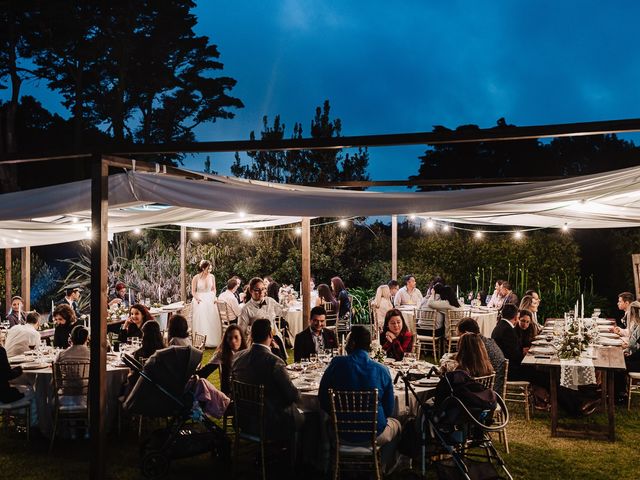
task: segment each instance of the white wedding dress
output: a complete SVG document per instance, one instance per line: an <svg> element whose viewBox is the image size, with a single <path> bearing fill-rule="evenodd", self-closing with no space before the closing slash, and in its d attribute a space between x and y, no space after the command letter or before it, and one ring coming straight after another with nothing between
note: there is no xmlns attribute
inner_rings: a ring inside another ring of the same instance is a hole
<svg viewBox="0 0 640 480"><path fill-rule="evenodd" d="M215 281L214 275L210 275L204 279L198 274L196 285L196 292L192 292L194 296L192 303L192 328L195 333L206 335L206 347L216 347L220 344L222 327L217 307L215 303L216 298L212 290L213 284ZM199 303L195 298L196 294L201 301Z"/></svg>

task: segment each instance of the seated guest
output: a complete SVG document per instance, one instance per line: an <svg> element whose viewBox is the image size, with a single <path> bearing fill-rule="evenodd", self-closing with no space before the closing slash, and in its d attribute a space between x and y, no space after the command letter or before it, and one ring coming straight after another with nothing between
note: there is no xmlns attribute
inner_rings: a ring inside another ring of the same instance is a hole
<svg viewBox="0 0 640 480"><path fill-rule="evenodd" d="M318 295L316 303L316 306L324 306L326 311L327 307L326 304L331 304L331 311L337 315L339 303L333 294L330 287L326 284L320 284L318 287Z"/></svg>
<svg viewBox="0 0 640 480"><path fill-rule="evenodd" d="M252 345L250 349L239 352L232 364L232 378L238 381L251 384L264 386L264 401L265 431L269 439L289 439L300 427L304 420L295 403L300 399L299 392L291 381L287 372L285 362L279 357L271 353L270 345L273 340L271 321L267 319L256 319L251 324L251 333ZM256 429L257 425L245 424L240 427L250 432ZM263 282L259 278L261 287Z"/></svg>
<svg viewBox="0 0 640 480"><path fill-rule="evenodd" d="M117 282L115 286L115 292L109 299L109 304L108 302L109 307L115 305L119 305L123 306L127 308L129 307L129 302L126 296L126 285L121 282Z"/></svg>
<svg viewBox="0 0 640 480"><path fill-rule="evenodd" d="M518 298L516 294L512 290L510 283L504 280L501 286L500 290L503 301L503 306L507 304L511 304L516 306L519 305Z"/></svg>
<svg viewBox="0 0 640 480"><path fill-rule="evenodd" d="M508 380L523 380L521 365L524 355L518 337L516 333L518 313L517 307L512 304L505 304L502 309L502 318L497 324L492 333L491 337L498 345L509 362Z"/></svg>
<svg viewBox="0 0 640 480"><path fill-rule="evenodd" d="M392 302L391 292L388 285L382 285L377 288L375 298L372 304L376 324L379 332L381 332L383 328L387 312L394 308Z"/></svg>
<svg viewBox="0 0 640 480"><path fill-rule="evenodd" d="M280 284L274 281L270 281L267 288L267 296L273 299L277 302L280 302L279 294L280 288Z"/></svg>
<svg viewBox="0 0 640 480"><path fill-rule="evenodd" d="M503 366L505 358L500 348L493 339L481 335L478 323L475 319L469 317L461 319L458 324L457 329L460 336L466 333L472 333L478 335L483 342L493 369L496 373L494 385L494 390L501 394L504 381L504 370Z"/></svg>
<svg viewBox="0 0 640 480"><path fill-rule="evenodd" d="M438 315L435 324L435 329L436 335L442 335L444 332L444 323L447 310L460 310L460 305L451 287L438 283L433 288L431 296L427 298L425 298L420 306L421 309L432 309L438 311Z"/></svg>
<svg viewBox="0 0 640 480"><path fill-rule="evenodd" d="M22 369L20 366L12 367L11 366L8 360L7 352L4 347L0 346L0 403L11 403L20 400L25 396L24 393L17 388L12 386L9 382L19 377L22 373Z"/></svg>
<svg viewBox="0 0 640 480"><path fill-rule="evenodd" d="M352 305L351 304L351 300L347 290L343 282L340 277L336 276L331 279L331 289L339 304L338 309L338 317L342 319L351 314Z"/></svg>
<svg viewBox="0 0 640 480"><path fill-rule="evenodd" d="M396 295L400 287L398 282L399 281L391 279L387 284L389 288L392 305L395 299L395 295Z"/></svg>
<svg viewBox="0 0 640 480"><path fill-rule="evenodd" d="M175 314L169 319L168 332L168 346L191 346L192 342L188 330L188 324L186 319L183 315Z"/></svg>
<svg viewBox="0 0 640 480"><path fill-rule="evenodd" d="M523 355L527 354L533 340L538 333L538 332L532 319L532 312L522 309L518 313L518 328L515 329L521 346L523 350Z"/></svg>
<svg viewBox="0 0 640 480"><path fill-rule="evenodd" d="M22 354L30 349L30 347L39 345L41 341L41 337L37 329L39 321L39 314L35 312L31 312L27 315L25 324L16 325L8 330L5 341L5 346L8 357L11 357Z"/></svg>
<svg viewBox="0 0 640 480"><path fill-rule="evenodd" d="M239 281L238 277L233 277L228 280L226 289L218 296L218 301L226 304L228 308L227 311L231 313L231 318L229 318L229 322L236 322L241 312L241 309L244 304L240 304L237 296L237 292L239 287Z"/></svg>
<svg viewBox="0 0 640 480"><path fill-rule="evenodd" d="M491 363L482 338L479 334L469 333L465 333L460 337L457 351L451 359L443 359L442 366L444 371L452 371L458 369L465 370L473 377L481 377L491 375L495 372Z"/></svg>
<svg viewBox="0 0 640 480"><path fill-rule="evenodd" d="M405 322L401 311L397 309L393 309L388 311L385 317L381 338L382 347L386 352L388 358L393 358L399 361L404 358L404 354L412 351L413 343L413 336L411 332L408 328Z"/></svg>
<svg viewBox="0 0 640 480"><path fill-rule="evenodd" d="M440 284L445 285L446 283L443 277L439 275L436 275L431 278L427 287L427 290L424 296L425 298L429 298L430 297L434 294L433 290L435 286L435 285ZM439 299L440 298L436 295L435 299Z"/></svg>
<svg viewBox="0 0 640 480"><path fill-rule="evenodd" d="M123 323L118 336L120 343L127 343L129 338L141 338L142 334L141 327L148 321L153 319L153 317L145 306L141 304L135 304L129 308L129 318Z"/></svg>
<svg viewBox="0 0 640 480"><path fill-rule="evenodd" d="M504 297L502 295L501 290L501 286L504 280L498 279L495 284L495 289L492 295L488 298L486 303L488 307L493 308L500 309L503 305L504 301Z"/></svg>
<svg viewBox="0 0 640 480"><path fill-rule="evenodd" d="M55 347L65 349L69 347L69 338L71 331L76 325L76 319L75 312L68 303L61 303L55 307L52 315L55 325L53 345Z"/></svg>
<svg viewBox="0 0 640 480"><path fill-rule="evenodd" d="M273 330L277 332L275 341L270 344L273 351L285 361L287 357L287 354L282 336L278 331L276 323L276 317L286 317L287 309L271 298L266 296L267 289L263 280L259 277L255 277L250 280L249 285L250 299L243 308L240 316L238 320L238 324L243 330L244 334L249 334L253 322L258 319L268 319L271 323Z"/></svg>
<svg viewBox="0 0 640 480"><path fill-rule="evenodd" d="M396 445L400 438L401 424L397 419L391 417L395 408L394 389L391 376L387 367L370 358L371 335L369 330L361 325L354 325L351 329L346 348L348 355L334 357L325 371L321 380L318 395L321 406L326 412L330 412L329 389L342 390L369 390L374 388L378 390L377 442L381 449L381 453L383 464L390 465L394 455ZM342 440L346 442L357 443L367 442L368 438L363 434L354 434Z"/></svg>
<svg viewBox="0 0 640 480"><path fill-rule="evenodd" d="M625 366L628 372L640 372L640 302L636 301L631 301L628 310L626 313L628 330L629 330L629 341L623 341ZM618 403L626 403L627 399L626 381L627 379L626 372L617 372L615 378L615 386Z"/></svg>
<svg viewBox="0 0 640 480"><path fill-rule="evenodd" d="M76 325L71 331L69 339L70 346L65 350L59 352L55 360L57 363L64 362L88 362L90 359L90 351L86 344L89 336L89 332L87 328L81 325Z"/></svg>
<svg viewBox="0 0 640 480"><path fill-rule="evenodd" d="M163 339L159 323L154 320L147 320L142 326L142 334L141 347L134 352L133 355L139 362L142 359L146 359L150 357L158 350L165 348ZM181 346L190 346L190 342L188 345L178 345Z"/></svg>
<svg viewBox="0 0 640 480"><path fill-rule="evenodd" d="M634 299L634 295L629 292L623 292L618 295L618 299L617 306L619 310L624 311L624 314L620 322L623 327L614 326L611 330L625 339L629 339L630 335L629 322L629 316L630 306Z"/></svg>
<svg viewBox="0 0 640 480"><path fill-rule="evenodd" d="M406 275L404 278L405 286L399 289L395 296L394 305L397 308L403 305L413 305L417 306L420 305L423 299L421 292L416 286L416 280L414 275Z"/></svg>
<svg viewBox="0 0 640 480"><path fill-rule="evenodd" d="M24 324L26 320L26 313L24 310L24 306L22 297L18 296L12 297L11 308L10 312L7 315L6 319L9 323L9 329L17 325Z"/></svg>
<svg viewBox="0 0 640 480"><path fill-rule="evenodd" d="M310 314L309 327L296 335L294 345L294 359L297 363L303 358L308 358L312 354L320 354L323 350L337 348L338 344L334 332L325 328L326 314L324 307L320 306L312 308Z"/></svg>
<svg viewBox="0 0 640 480"><path fill-rule="evenodd" d="M542 327L537 319L537 314L539 303L532 295L525 295L521 300L519 310L527 310L531 315L532 324L535 331L535 335L534 336L539 334L542 329Z"/></svg>
<svg viewBox="0 0 640 480"><path fill-rule="evenodd" d="M239 326L235 325L230 325L225 332L222 343L214 353L208 363L195 373L204 379L210 376L216 369L220 368L220 390L228 396L231 396L231 376L232 364L237 354L242 351L247 349L247 342Z"/></svg>

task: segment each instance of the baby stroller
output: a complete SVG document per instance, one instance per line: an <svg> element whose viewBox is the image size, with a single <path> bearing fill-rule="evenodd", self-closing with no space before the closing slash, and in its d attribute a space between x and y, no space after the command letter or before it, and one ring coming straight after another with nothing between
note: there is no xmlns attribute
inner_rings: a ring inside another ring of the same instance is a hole
<svg viewBox="0 0 640 480"><path fill-rule="evenodd" d="M189 382L202 358L202 352L192 347L170 347L158 351L148 359L144 366L130 355L123 355L124 364L139 374L139 378L124 403L124 409L131 413L152 417L171 418L170 424L165 428L154 431L141 447L141 466L143 475L150 478L163 477L168 471L171 460L189 457L209 452L224 465L229 463L230 449L228 439L222 429L203 413L197 401L194 400L193 382Z"/></svg>
<svg viewBox="0 0 640 480"><path fill-rule="evenodd" d="M513 479L503 460L492 444L489 433L501 431L508 424L508 412L502 399L496 393L476 382L465 371L457 370L443 375L437 386L433 403L420 400L410 382L412 379L406 374L401 374L407 393L411 391L419 405L419 412L415 422L415 433L421 449L420 453L422 472L424 477L427 462L433 465L439 479L462 479L466 480ZM499 425L493 425L493 415L497 405L502 409L504 422Z"/></svg>

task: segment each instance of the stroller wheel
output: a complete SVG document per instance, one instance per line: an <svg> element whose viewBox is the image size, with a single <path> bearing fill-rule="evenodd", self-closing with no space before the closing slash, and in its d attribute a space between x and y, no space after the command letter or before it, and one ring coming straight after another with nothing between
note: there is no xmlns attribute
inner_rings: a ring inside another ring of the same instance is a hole
<svg viewBox="0 0 640 480"><path fill-rule="evenodd" d="M150 478L160 478L166 475L169 469L170 461L166 456L159 452L155 451L147 452L142 459L142 472L145 477Z"/></svg>

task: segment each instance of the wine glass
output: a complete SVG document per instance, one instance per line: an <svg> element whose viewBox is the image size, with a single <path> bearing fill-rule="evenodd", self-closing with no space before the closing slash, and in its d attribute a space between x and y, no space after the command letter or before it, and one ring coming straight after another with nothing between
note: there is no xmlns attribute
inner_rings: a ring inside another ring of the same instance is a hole
<svg viewBox="0 0 640 480"><path fill-rule="evenodd" d="M311 364L317 364L319 359L319 357L317 353L311 353L309 359Z"/></svg>
<svg viewBox="0 0 640 480"><path fill-rule="evenodd" d="M167 298L167 305L171 304L172 302L172 297L170 296L168 297Z"/></svg>
<svg viewBox="0 0 640 480"><path fill-rule="evenodd" d="M415 353L411 352L407 352L406 354L405 352L404 358L405 362L409 365L410 368L415 365L417 361Z"/></svg>

